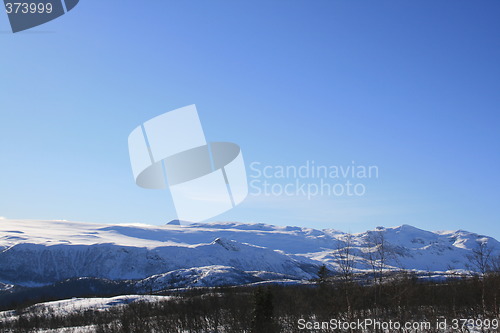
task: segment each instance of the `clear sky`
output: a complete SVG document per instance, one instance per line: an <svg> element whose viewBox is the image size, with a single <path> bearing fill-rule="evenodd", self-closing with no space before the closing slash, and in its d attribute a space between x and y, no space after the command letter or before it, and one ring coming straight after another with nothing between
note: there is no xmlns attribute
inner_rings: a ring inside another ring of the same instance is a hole
<svg viewBox="0 0 500 333"><path fill-rule="evenodd" d="M463 229L500 237L500 2L496 0L355 1L341 0L270 0L94 1L82 0L74 10L56 20L26 32L11 34L6 13L0 13L0 216L24 219L61 219L110 223L136 222L162 224L176 217L168 191L144 190L134 184L128 158L127 137L136 126L157 115L185 105L196 104L208 140L239 143L250 174L250 164L299 166L311 160L320 165L377 165L380 177L362 181L366 187L365 196L317 196L309 200L302 196L250 196L242 205L212 220L251 222L338 229L354 232L384 226L407 224L430 230Z"/></svg>

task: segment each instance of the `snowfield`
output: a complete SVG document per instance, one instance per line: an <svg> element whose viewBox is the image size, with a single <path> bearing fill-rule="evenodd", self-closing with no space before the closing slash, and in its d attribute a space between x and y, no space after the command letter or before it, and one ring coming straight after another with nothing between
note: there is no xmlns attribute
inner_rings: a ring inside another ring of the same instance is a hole
<svg viewBox="0 0 500 333"><path fill-rule="evenodd" d="M155 302L169 300L173 298L172 296L139 295L138 295L125 295L107 298L74 298L65 300L39 303L26 309L27 312L33 311L42 314L52 314L62 316L83 312L87 310L91 310L104 311L113 307L120 306L137 302ZM17 317L14 311L5 311L0 313L0 320L8 320L11 318Z"/></svg>

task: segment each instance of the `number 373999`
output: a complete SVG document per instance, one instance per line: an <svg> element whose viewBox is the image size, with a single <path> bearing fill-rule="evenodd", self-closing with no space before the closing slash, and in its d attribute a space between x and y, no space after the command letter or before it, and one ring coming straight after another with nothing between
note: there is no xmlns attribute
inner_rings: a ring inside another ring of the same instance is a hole
<svg viewBox="0 0 500 333"><path fill-rule="evenodd" d="M52 3L23 3L18 2L14 3L5 3L7 14L29 14L27 13L34 14L50 14L53 9Z"/></svg>

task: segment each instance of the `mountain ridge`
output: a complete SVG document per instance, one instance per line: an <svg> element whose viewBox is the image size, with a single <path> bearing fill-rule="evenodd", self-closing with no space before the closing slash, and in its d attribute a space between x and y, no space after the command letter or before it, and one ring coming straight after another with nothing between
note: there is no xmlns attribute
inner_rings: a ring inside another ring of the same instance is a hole
<svg viewBox="0 0 500 333"><path fill-rule="evenodd" d="M318 229L290 226L277 226L261 223L218 222L181 225L173 222L163 226L154 226L142 224L101 224L81 222L59 221L15 220L2 219L0 226L0 283L7 285L31 285L52 283L70 278L87 277L115 280L138 280L179 270L188 270L203 267L230 267L239 272L268 272L301 280L314 278L319 267L324 264L333 272L339 269L339 253L349 245L356 272L370 270L369 253L375 254L377 246L372 240L382 238L390 252L384 264L384 269L408 269L418 271L444 272L448 271L461 272L472 270L469 258L478 242L485 242L492 250L495 257L500 255L500 243L494 238L462 230L452 231L428 231L409 225L393 227L381 227L352 235L335 229ZM236 275L225 270L226 277ZM215 269L210 273L222 271Z"/></svg>

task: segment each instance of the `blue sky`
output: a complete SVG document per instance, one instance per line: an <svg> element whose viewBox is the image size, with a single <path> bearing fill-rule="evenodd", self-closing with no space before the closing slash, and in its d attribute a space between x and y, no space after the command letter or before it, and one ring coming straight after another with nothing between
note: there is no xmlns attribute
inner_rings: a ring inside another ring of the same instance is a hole
<svg viewBox="0 0 500 333"><path fill-rule="evenodd" d="M113 223L137 222L162 224L176 217L168 191L143 190L134 184L129 164L127 136L136 126L161 113L196 103L208 141L231 141L240 144L247 166L256 161L266 165L301 165L310 160L323 165L378 165L379 178L366 181L366 194L361 197L250 197L237 208L213 219L339 229L356 232L380 226L409 224L426 229L466 229L500 238L500 130L500 3L496 1L341 1L337 0L291 1L142 1L82 1L73 11L43 26L17 34L10 33L6 14L0 15L0 118L0 216L28 219L60 219Z"/></svg>

